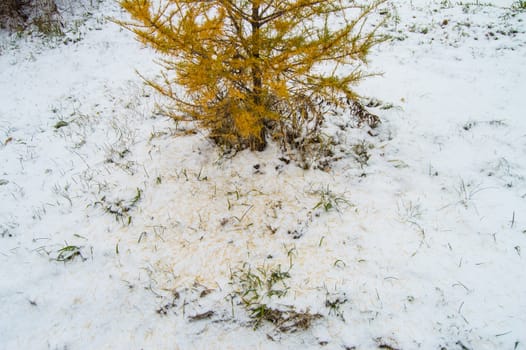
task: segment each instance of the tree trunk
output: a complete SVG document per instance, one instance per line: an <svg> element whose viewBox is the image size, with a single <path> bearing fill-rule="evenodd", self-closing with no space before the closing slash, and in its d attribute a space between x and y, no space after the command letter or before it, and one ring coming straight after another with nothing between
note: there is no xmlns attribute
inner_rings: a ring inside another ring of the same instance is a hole
<svg viewBox="0 0 526 350"><path fill-rule="evenodd" d="M250 54L252 63L251 71L252 79L252 94L253 104L257 107L260 107L263 102L262 93L262 73L259 65L260 53L260 29L261 25L260 20L260 6L256 1L252 1L251 30L251 50ZM253 150L263 151L266 147L266 131L264 123L263 116L258 116L258 122L261 128L260 135L250 137L250 148Z"/></svg>

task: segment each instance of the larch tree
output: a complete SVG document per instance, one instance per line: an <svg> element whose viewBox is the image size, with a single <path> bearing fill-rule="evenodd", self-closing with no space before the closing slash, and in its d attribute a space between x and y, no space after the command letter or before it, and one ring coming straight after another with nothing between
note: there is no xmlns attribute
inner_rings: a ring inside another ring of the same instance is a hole
<svg viewBox="0 0 526 350"><path fill-rule="evenodd" d="M367 23L368 18L385 0L362 1L346 0L121 0L121 6L131 14L132 20L117 22L135 33L142 42L152 47L162 55L160 62L163 68L162 79L148 83L172 101L170 113L176 120L196 120L218 144L237 149L264 150L270 137L287 147L298 148L318 137L327 106L346 107L357 97L352 87L367 75L363 71L367 55L373 45L383 40L377 33L381 19L374 24Z"/></svg>

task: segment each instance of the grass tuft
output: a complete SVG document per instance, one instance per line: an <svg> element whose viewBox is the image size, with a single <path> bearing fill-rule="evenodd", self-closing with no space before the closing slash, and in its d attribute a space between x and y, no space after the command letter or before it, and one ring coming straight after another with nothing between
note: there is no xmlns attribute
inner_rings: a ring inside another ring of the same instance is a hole
<svg viewBox="0 0 526 350"><path fill-rule="evenodd" d="M526 0L518 0L514 2L511 7L512 10L520 12L525 11L526 11Z"/></svg>
<svg viewBox="0 0 526 350"><path fill-rule="evenodd" d="M319 200L313 208L315 210L320 208L327 212L333 209L339 212L341 209L341 205L345 205L349 207L353 205L346 199L342 196L337 195L331 191L329 186L326 187L314 192L320 196Z"/></svg>
<svg viewBox="0 0 526 350"><path fill-rule="evenodd" d="M88 260L82 255L81 249L83 248L81 246L71 245L66 245L66 246L58 250L58 254L55 260L60 262L64 262L64 263L73 261L74 259L78 257L82 259L82 261Z"/></svg>

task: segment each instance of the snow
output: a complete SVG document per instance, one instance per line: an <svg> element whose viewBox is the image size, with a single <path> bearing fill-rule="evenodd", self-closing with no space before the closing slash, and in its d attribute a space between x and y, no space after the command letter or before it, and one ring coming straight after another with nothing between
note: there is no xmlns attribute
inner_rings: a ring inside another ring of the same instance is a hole
<svg viewBox="0 0 526 350"><path fill-rule="evenodd" d="M383 119L375 138L362 129L328 129L340 140L343 157L328 170L306 170L280 160L281 152L274 144L262 153L241 152L234 157L223 156L202 133L188 133L155 111L160 98L143 84L136 71L151 78L160 72L153 52L103 16L125 17L113 2L102 2L92 15L66 34L72 41L0 35L0 313L0 349L200 349L279 348L376 349L526 349L526 286L523 263L526 248L526 83L526 13L509 9L513 2L493 0L474 4L416 0L398 2L388 8L398 17L383 29L396 38L377 48L370 57L370 69L384 74L364 81L357 91L382 103L371 110ZM322 315L307 329L288 334L265 322L255 331L235 291L241 286L232 275L261 271L275 271L278 267L291 275L274 287L288 291L284 297L262 298L272 308ZM352 145L364 144L370 160L360 163ZM65 262L56 261L65 246L80 254ZM192 318L210 311L214 314L200 321ZM344 123L346 116L334 116L332 123ZM329 201L335 208L323 209Z"/></svg>

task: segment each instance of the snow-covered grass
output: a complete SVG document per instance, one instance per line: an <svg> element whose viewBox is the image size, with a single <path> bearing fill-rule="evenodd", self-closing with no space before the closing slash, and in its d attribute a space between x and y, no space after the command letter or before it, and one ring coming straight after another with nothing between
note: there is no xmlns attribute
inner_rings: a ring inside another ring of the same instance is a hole
<svg viewBox="0 0 526 350"><path fill-rule="evenodd" d="M378 349L526 349L526 284L524 269L526 246L526 14L519 3L509 1L465 2L413 0L397 2L385 8L394 18L384 30L394 38L376 49L371 58L371 70L385 73L357 87L383 121L375 133L349 127L349 115L332 116L327 131L336 141L333 151L342 158L326 170L302 170L272 145L263 153L242 152L231 158L220 153L205 136L158 114L159 97L143 85L135 70L148 77L158 74L154 53L137 43L132 35L106 20L103 16L124 16L111 0L96 5L91 16L72 17L65 38L48 39L0 35L0 349L270 349L279 348Z"/></svg>

